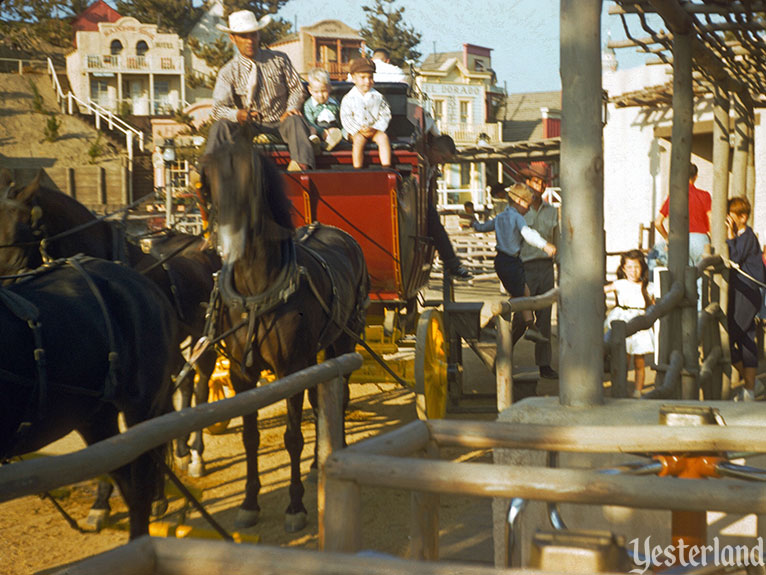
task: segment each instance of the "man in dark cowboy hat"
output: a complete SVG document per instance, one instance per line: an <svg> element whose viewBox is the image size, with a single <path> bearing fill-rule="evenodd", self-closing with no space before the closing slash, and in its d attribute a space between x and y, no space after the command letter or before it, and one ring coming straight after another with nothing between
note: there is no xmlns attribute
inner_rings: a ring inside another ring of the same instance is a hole
<svg viewBox="0 0 766 575"><path fill-rule="evenodd" d="M239 126L251 124L260 132L279 135L287 143L291 159L288 170L297 171L314 167L314 153L309 138L309 128L300 111L306 95L299 76L286 54L260 47L260 30L269 24L271 16L267 15L258 20L252 11L242 10L230 14L227 26L218 25L219 29L227 33L239 52L219 70L213 94L214 101L212 115L216 122L211 128L208 138L206 153L213 151L223 142L231 141Z"/></svg>

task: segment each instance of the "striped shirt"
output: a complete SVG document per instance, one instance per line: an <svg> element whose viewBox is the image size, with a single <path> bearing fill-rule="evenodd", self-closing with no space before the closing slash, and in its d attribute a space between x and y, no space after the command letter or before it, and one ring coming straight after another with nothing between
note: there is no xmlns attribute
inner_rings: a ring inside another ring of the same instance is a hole
<svg viewBox="0 0 766 575"><path fill-rule="evenodd" d="M252 61L238 54L223 66L219 72L213 94L214 101L212 115L213 120L224 119L236 122L237 109L249 109L260 113L262 123L279 123L283 112L293 109L300 111L305 97L305 92L299 76L285 53L260 48Z"/></svg>
<svg viewBox="0 0 766 575"><path fill-rule="evenodd" d="M365 95L354 86L349 91L342 100L340 112L342 127L352 136L358 132L364 127L371 127L379 131L385 131L391 119L391 111L388 103L383 95L372 87Z"/></svg>

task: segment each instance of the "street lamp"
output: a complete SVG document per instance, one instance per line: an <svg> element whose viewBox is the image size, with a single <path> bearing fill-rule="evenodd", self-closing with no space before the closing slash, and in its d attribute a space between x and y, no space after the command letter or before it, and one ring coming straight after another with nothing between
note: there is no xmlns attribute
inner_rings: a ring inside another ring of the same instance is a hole
<svg viewBox="0 0 766 575"><path fill-rule="evenodd" d="M165 188L166 196L166 227L171 228L173 223L172 206L173 187L171 180L171 164L176 161L176 153L173 139L166 138L163 144L162 157L165 164L166 174L166 184Z"/></svg>

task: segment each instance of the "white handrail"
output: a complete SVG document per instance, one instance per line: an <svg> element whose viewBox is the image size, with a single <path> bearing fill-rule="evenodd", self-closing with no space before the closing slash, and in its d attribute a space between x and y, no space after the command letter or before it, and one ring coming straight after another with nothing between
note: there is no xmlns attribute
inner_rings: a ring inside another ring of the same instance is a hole
<svg viewBox="0 0 766 575"><path fill-rule="evenodd" d="M96 128L100 130L100 121L103 116L108 122L110 129L117 129L125 134L129 160L132 164L133 156L133 142L134 134L138 141L139 149L144 152L144 132L129 124L117 115L89 99L85 102L77 97L71 90L64 94L57 76L51 57L47 58L48 68L48 72L50 76L57 95L57 99L60 103L62 99L67 98L67 113L72 114L73 102L77 102L81 107L89 111L95 115L95 120Z"/></svg>

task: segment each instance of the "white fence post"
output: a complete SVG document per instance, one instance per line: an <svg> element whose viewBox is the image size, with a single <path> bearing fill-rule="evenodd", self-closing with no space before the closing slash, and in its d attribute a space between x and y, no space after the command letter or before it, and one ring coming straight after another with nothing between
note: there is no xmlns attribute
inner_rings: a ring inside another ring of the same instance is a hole
<svg viewBox="0 0 766 575"><path fill-rule="evenodd" d="M68 92L67 94L68 108L68 114L71 115L73 114L73 103L72 92Z"/></svg>
<svg viewBox="0 0 766 575"><path fill-rule="evenodd" d="M126 131L126 145L128 153L128 158L132 166L133 158L133 131Z"/></svg>
<svg viewBox="0 0 766 575"><path fill-rule="evenodd" d="M97 130L100 130L100 114L98 110L96 110L95 113L95 126Z"/></svg>

